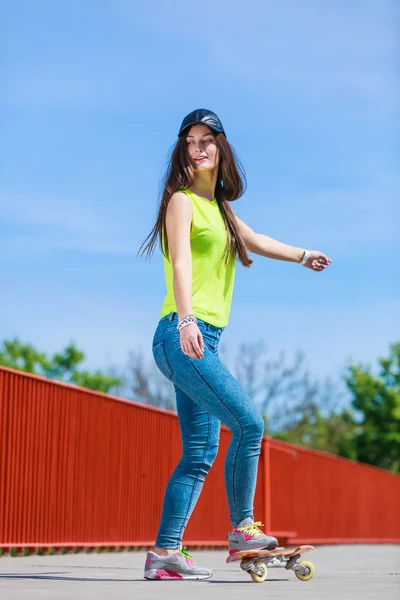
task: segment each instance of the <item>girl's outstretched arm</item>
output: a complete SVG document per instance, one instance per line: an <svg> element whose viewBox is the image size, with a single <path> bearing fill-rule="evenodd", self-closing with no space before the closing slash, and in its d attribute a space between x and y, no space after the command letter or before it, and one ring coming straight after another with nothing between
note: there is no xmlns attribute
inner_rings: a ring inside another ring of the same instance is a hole
<svg viewBox="0 0 400 600"><path fill-rule="evenodd" d="M267 236L254 231L236 215L235 215L242 237L247 249L251 252L268 258L285 261L301 263L306 249L289 245ZM319 251L311 250L308 258L304 266L316 271L322 271L332 262L326 255Z"/></svg>

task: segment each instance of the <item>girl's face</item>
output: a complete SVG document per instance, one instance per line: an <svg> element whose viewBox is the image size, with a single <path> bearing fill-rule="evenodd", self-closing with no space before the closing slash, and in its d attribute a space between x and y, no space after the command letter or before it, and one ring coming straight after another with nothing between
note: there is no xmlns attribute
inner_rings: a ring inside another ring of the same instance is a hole
<svg viewBox="0 0 400 600"><path fill-rule="evenodd" d="M186 136L188 156L195 171L215 169L219 163L219 150L216 145L214 136L212 131L208 126L201 124L196 124L191 127Z"/></svg>

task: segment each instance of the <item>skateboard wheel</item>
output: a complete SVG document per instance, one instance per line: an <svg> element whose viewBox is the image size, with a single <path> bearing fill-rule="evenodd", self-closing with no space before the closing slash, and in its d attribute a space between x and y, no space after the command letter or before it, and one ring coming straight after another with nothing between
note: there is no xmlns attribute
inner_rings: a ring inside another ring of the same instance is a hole
<svg viewBox="0 0 400 600"><path fill-rule="evenodd" d="M260 583L264 582L267 577L268 571L266 566L262 561L258 561L253 564L257 567L257 569L261 571L262 569L262 574L259 574L251 570L250 574L252 578L255 583Z"/></svg>
<svg viewBox="0 0 400 600"><path fill-rule="evenodd" d="M307 574L303 574L295 570L295 574L297 578L303 581L307 581L311 579L314 575L315 573L315 569L314 564L308 561L302 561L298 563L298 564L308 568L309 572Z"/></svg>

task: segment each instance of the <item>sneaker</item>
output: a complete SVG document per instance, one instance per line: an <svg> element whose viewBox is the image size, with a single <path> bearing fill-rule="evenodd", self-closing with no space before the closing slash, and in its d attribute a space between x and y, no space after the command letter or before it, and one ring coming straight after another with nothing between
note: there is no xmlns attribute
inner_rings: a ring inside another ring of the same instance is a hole
<svg viewBox="0 0 400 600"><path fill-rule="evenodd" d="M160 556L150 550L147 554L144 573L144 578L151 580L167 580L190 579L207 579L211 577L213 573L211 569L196 566L191 556L185 552L185 546L182 550L178 550L167 556Z"/></svg>
<svg viewBox="0 0 400 600"><path fill-rule="evenodd" d="M260 522L253 522L251 518L247 518L239 523L235 530L228 534L228 547L230 555L239 551L265 549L272 550L278 546L278 540L271 536L265 534L257 527L264 525Z"/></svg>

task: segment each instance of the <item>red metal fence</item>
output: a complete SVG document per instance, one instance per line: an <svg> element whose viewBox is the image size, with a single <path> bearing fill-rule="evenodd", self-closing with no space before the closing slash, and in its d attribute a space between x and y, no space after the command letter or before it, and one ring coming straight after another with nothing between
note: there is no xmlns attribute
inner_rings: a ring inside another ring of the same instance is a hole
<svg viewBox="0 0 400 600"><path fill-rule="evenodd" d="M0 548L51 546L147 546L154 545L166 483L181 455L181 447L178 421L175 413L132 402L0 367ZM322 453L264 438L259 464L257 490L255 501L255 518L264 522L267 530L292 543L383 542L400 542L400 521L397 516L400 497L400 477L388 472ZM224 426L221 430L219 454L207 478L201 495L185 533L185 545L226 546L226 534L231 528L224 485L223 464L231 434Z"/></svg>

